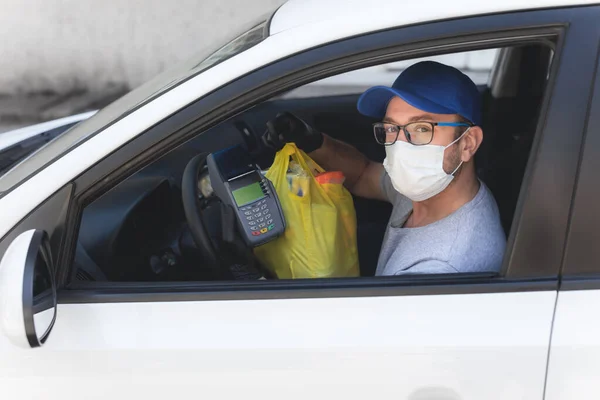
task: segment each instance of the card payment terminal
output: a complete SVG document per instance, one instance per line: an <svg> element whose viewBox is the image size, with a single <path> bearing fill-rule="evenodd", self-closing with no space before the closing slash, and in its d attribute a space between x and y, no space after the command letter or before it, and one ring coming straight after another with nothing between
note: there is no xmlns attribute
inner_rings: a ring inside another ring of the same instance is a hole
<svg viewBox="0 0 600 400"><path fill-rule="evenodd" d="M256 247L276 238L285 232L285 221L279 200L271 182L263 176L246 151L240 146L235 146L218 152L209 154L207 158L207 165L212 187L216 196L224 203L232 206L236 212L240 233L246 243L251 247Z"/></svg>

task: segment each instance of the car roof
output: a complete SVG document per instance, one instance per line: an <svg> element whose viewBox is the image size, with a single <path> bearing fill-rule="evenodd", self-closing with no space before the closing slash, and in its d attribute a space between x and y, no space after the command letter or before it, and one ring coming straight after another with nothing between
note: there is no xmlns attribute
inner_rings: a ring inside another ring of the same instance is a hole
<svg viewBox="0 0 600 400"><path fill-rule="evenodd" d="M286 30L316 23L330 22L332 30L341 25L352 25L356 27L356 32L369 32L374 25L379 29L413 23L416 19L421 22L454 18L463 16L487 14L534 9L583 5L598 4L599 0L456 0L452 1L442 0L327 0L289 0L277 10L273 17L270 27L270 34L273 35ZM377 20L377 24L369 23L369 20Z"/></svg>

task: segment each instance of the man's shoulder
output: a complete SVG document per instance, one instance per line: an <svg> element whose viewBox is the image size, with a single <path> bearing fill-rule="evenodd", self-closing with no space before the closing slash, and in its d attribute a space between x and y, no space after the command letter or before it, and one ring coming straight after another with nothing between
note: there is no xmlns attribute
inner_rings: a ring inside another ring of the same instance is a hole
<svg viewBox="0 0 600 400"><path fill-rule="evenodd" d="M464 212L460 219L456 240L449 262L462 272L499 270L506 245L506 237L502 227L498 208L495 200L490 190L481 182L480 190L468 208Z"/></svg>
<svg viewBox="0 0 600 400"><path fill-rule="evenodd" d="M480 187L475 197L471 202L467 204L464 211L463 221L468 224L478 224L482 222L486 222L486 226L490 227L501 228L501 223L499 210L493 194L485 184L480 181Z"/></svg>

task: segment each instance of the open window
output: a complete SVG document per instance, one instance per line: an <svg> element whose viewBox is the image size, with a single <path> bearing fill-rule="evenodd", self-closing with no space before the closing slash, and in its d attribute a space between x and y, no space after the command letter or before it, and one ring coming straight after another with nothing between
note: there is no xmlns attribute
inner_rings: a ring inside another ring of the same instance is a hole
<svg viewBox="0 0 600 400"><path fill-rule="evenodd" d="M384 149L373 140L371 125L374 121L359 114L356 108L357 99L364 89L376 85L390 85L403 69L423 59L412 58L363 68L317 80L277 95L203 132L133 175L87 205L82 212L74 260L74 281L148 282L217 280L204 252L195 243L188 226L182 204L182 181L186 165L198 154L215 152L241 143L253 156L260 167L267 169L273 161L273 153L263 150L260 138L264 132L266 122L281 111L292 111L322 132L351 144L372 160L383 161ZM491 190L498 204L504 232L509 236L524 175L540 119L540 112L552 61L553 49L546 41L499 48L470 50L427 57L459 68L473 79L479 87L484 104L483 121L484 141L476 156L477 174ZM391 212L391 205L378 201L355 198L358 227L358 250L362 278L373 276L387 223ZM204 223L211 238L216 241L223 235L219 207L215 204L205 204ZM255 279L255 275L243 273L228 275L233 279ZM202 174L198 183L198 191L203 187Z"/></svg>

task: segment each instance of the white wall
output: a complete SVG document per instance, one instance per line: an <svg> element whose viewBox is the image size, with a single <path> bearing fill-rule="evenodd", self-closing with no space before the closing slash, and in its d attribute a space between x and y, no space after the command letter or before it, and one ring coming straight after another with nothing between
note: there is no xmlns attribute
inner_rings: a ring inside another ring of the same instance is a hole
<svg viewBox="0 0 600 400"><path fill-rule="evenodd" d="M242 24L274 9L285 0L21 0L0 0L0 90L0 94L12 94L45 91L64 93L79 89L100 91L111 84L137 86L166 68L190 56L207 42L221 42Z"/></svg>

